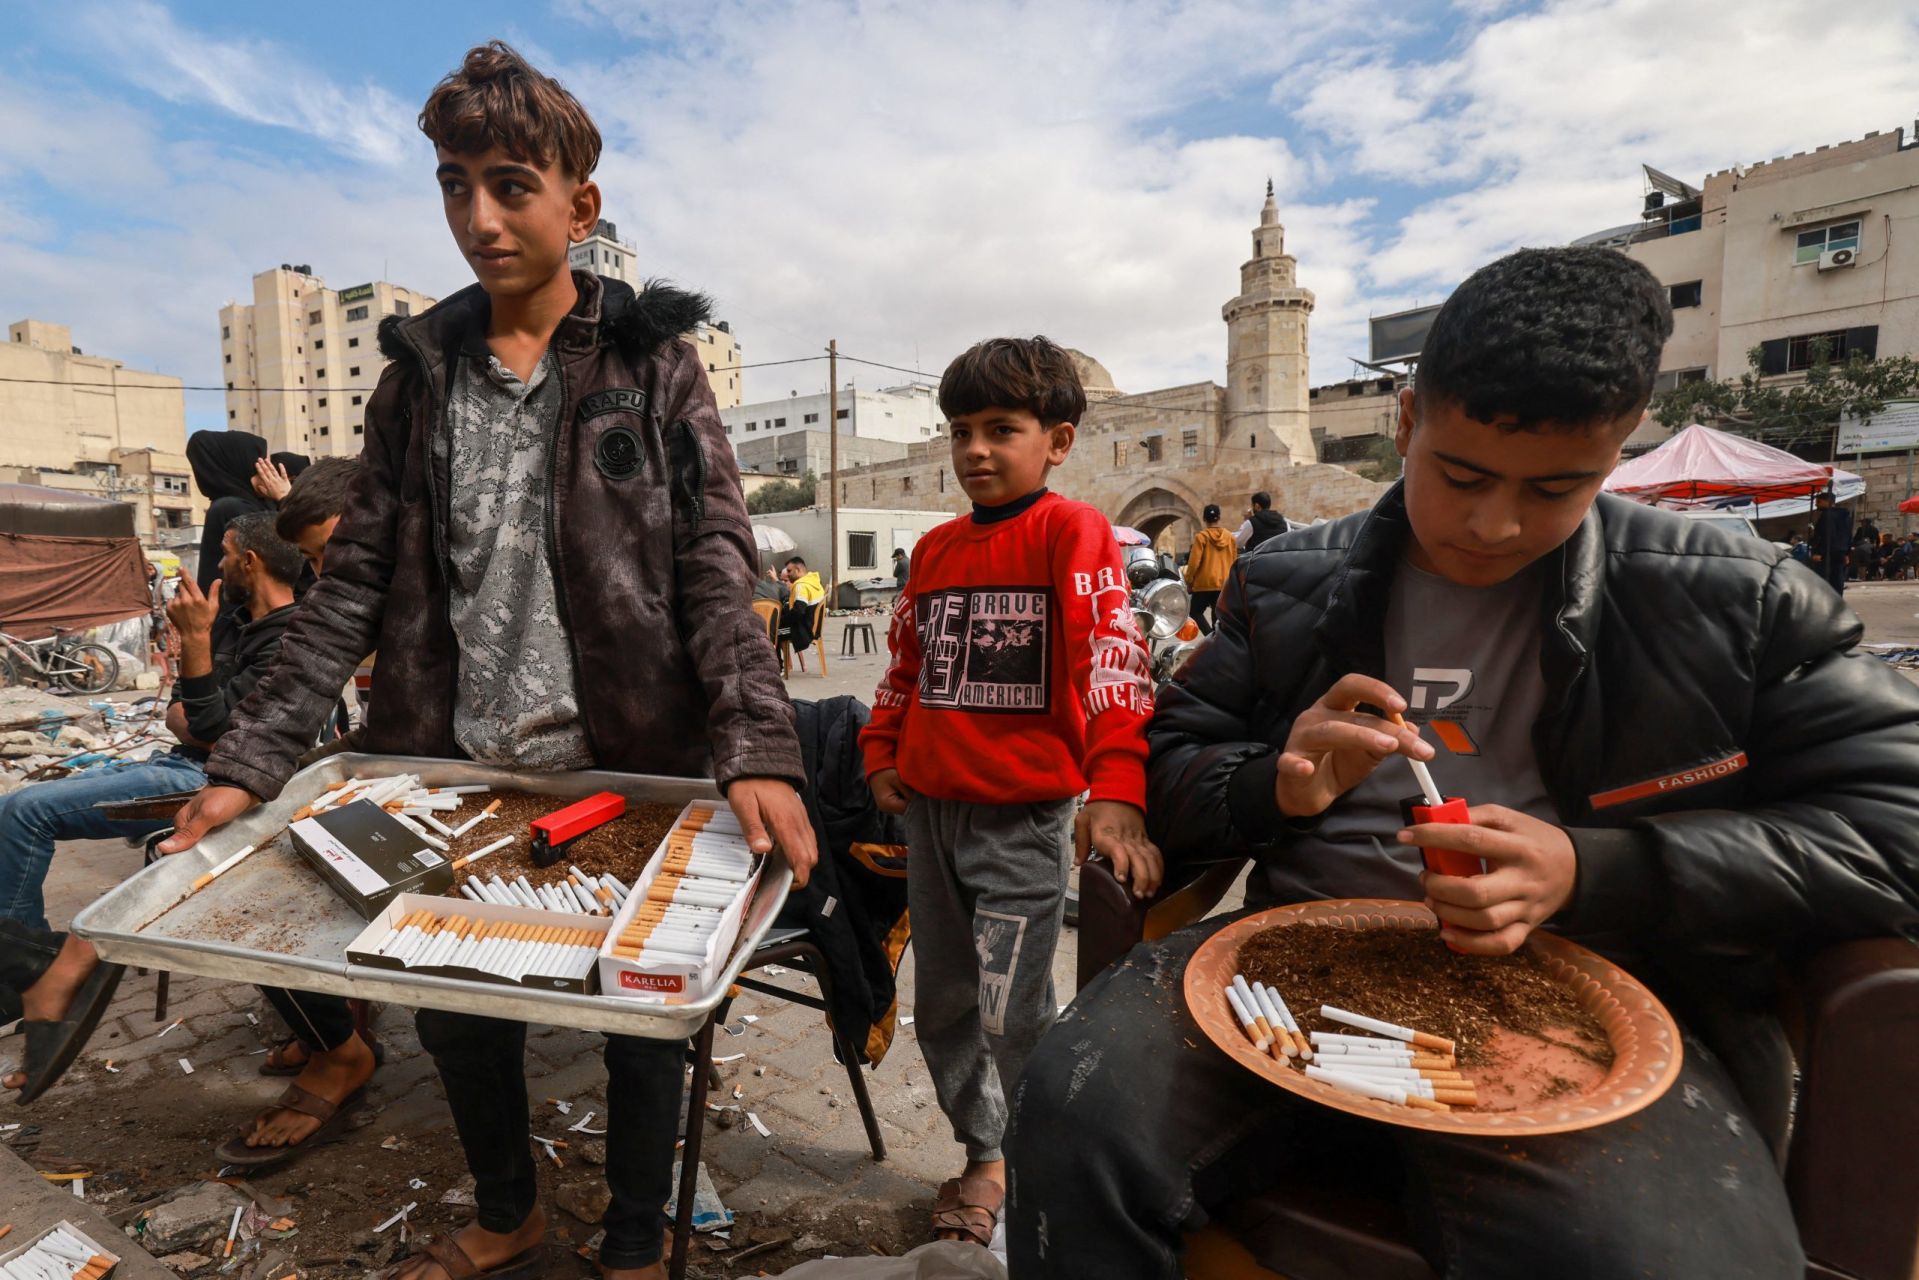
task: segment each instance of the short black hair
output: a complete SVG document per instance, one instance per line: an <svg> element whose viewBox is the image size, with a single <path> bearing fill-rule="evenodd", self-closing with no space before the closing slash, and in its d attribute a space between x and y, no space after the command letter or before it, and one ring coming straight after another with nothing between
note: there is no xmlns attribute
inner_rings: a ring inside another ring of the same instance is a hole
<svg viewBox="0 0 1919 1280"><path fill-rule="evenodd" d="M804 567L806 563L802 557L798 555L794 555L784 562L787 566L796 565L800 565Z"/></svg>
<svg viewBox="0 0 1919 1280"><path fill-rule="evenodd" d="M1048 428L1064 423L1079 424L1088 404L1077 368L1069 352L1041 335L1030 338L996 338L980 342L955 358L942 375L939 396L940 407L947 420L993 408L1027 410Z"/></svg>
<svg viewBox="0 0 1919 1280"><path fill-rule="evenodd" d="M227 531L233 535L235 548L242 552L251 552L258 556L269 575L290 588L296 584L306 563L297 547L279 536L275 529L273 514L268 512L251 512L235 518L227 525Z"/></svg>
<svg viewBox="0 0 1919 1280"><path fill-rule="evenodd" d="M1260 491L1252 494L1251 503L1256 509L1270 510L1272 505L1270 494L1265 491Z"/></svg>
<svg viewBox="0 0 1919 1280"><path fill-rule="evenodd" d="M903 557L907 554L903 548L895 547L892 552L892 556L895 558Z"/></svg>
<svg viewBox="0 0 1919 1280"><path fill-rule="evenodd" d="M344 513L348 491L359 472L360 464L357 458L324 458L305 469L293 481L288 494L280 503L275 528L281 538L291 542L306 528L323 523Z"/></svg>
<svg viewBox="0 0 1919 1280"><path fill-rule="evenodd" d="M1510 429L1527 430L1549 425L1582 428L1617 420L1643 409L1650 400L1663 348L1673 326L1667 291L1644 265L1608 247L1562 247L1518 250L1474 272L1442 305L1425 340L1415 374L1416 402L1421 408L1441 400L1457 404L1469 418L1487 424L1507 414L1517 419Z"/></svg>
<svg viewBox="0 0 1919 1280"><path fill-rule="evenodd" d="M1204 507L1202 514L1203 520L1209 524L1217 522L1221 516L1221 508L1216 504L1209 504Z"/></svg>

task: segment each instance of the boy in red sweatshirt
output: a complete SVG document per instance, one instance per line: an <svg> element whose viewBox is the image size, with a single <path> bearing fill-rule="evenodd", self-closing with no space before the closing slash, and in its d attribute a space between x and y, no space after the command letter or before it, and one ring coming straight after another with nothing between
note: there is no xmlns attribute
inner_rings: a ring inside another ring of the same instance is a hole
<svg viewBox="0 0 1919 1280"><path fill-rule="evenodd" d="M1069 827L1074 865L1097 849L1143 898L1157 888L1162 864L1144 829L1144 727L1153 709L1149 667L1111 526L1096 508L1048 493L1045 477L1069 454L1087 399L1067 352L1038 337L984 341L955 359L943 376L939 403L950 424L953 465L974 512L936 528L917 544L911 581L898 600L889 632L892 659L860 743L879 808L906 816L910 852L908 890L916 953L916 1028L939 1101L968 1157L964 1173L942 1184L934 1210L935 1235L987 1244L1006 1189L1000 1142L1011 1096L1028 1054L1056 1017L1051 965L1063 911ZM1076 820L1076 798L1091 794Z"/></svg>

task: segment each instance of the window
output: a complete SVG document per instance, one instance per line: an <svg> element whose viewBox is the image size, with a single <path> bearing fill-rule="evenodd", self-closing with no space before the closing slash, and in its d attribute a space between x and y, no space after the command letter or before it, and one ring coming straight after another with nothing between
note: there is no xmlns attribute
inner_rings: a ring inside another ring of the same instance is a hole
<svg viewBox="0 0 1919 1280"><path fill-rule="evenodd" d="M234 384L231 380L226 383L226 390L230 391L234 390Z"/></svg>
<svg viewBox="0 0 1919 1280"><path fill-rule="evenodd" d="M841 500L844 502L849 500L849 486L843 482Z"/></svg>
<svg viewBox="0 0 1919 1280"><path fill-rule="evenodd" d="M1656 377L1653 388L1655 394L1673 389L1682 384L1707 380L1708 372L1707 367L1695 367L1661 372Z"/></svg>
<svg viewBox="0 0 1919 1280"><path fill-rule="evenodd" d="M914 493L914 478L911 476L902 477L901 484L902 493L909 494Z"/></svg>
<svg viewBox="0 0 1919 1280"><path fill-rule="evenodd" d="M355 395L351 397L351 404L354 406L359 406L362 402L362 397L359 395Z"/></svg>
<svg viewBox="0 0 1919 1280"><path fill-rule="evenodd" d="M348 342L349 348L357 348L360 341L358 337L351 337Z"/></svg>
<svg viewBox="0 0 1919 1280"><path fill-rule="evenodd" d="M317 406L322 408L327 407L328 401L327 397L320 397L317 401Z"/></svg>
<svg viewBox="0 0 1919 1280"><path fill-rule="evenodd" d="M1196 459L1199 455L1199 436L1197 430L1189 429L1182 433L1182 457L1186 459Z"/></svg>
<svg viewBox="0 0 1919 1280"><path fill-rule="evenodd" d="M315 341L315 348L316 352L320 351L324 349L324 339L320 339Z"/></svg>
<svg viewBox="0 0 1919 1280"><path fill-rule="evenodd" d="M325 437L329 435L330 428L324 425L319 428L318 433L321 437Z"/></svg>
<svg viewBox="0 0 1919 1280"><path fill-rule="evenodd" d="M354 424L352 428L352 434L356 436L362 435L364 429L362 424Z"/></svg>
<svg viewBox="0 0 1919 1280"><path fill-rule="evenodd" d="M756 423L749 422L746 427L747 432L750 433L756 432L758 428Z"/></svg>
<svg viewBox="0 0 1919 1280"><path fill-rule="evenodd" d="M597 264L596 250L589 248L586 255L588 264Z"/></svg>
<svg viewBox="0 0 1919 1280"><path fill-rule="evenodd" d="M1677 309L1702 306L1702 281L1693 281L1672 285L1669 289L1669 298L1671 307Z"/></svg>
<svg viewBox="0 0 1919 1280"><path fill-rule="evenodd" d="M234 420L237 416L235 411L229 409L229 419Z"/></svg>
<svg viewBox="0 0 1919 1280"><path fill-rule="evenodd" d="M1857 219L1808 231L1801 231L1796 238L1795 265L1816 263L1823 252L1849 248L1858 250L1861 224Z"/></svg>
<svg viewBox="0 0 1919 1280"><path fill-rule="evenodd" d="M298 379L299 385L305 385L305 380L304 375L299 375Z"/></svg>
<svg viewBox="0 0 1919 1280"><path fill-rule="evenodd" d="M876 558L877 537L873 532L850 532L848 536L849 566L856 569L877 567Z"/></svg>
<svg viewBox="0 0 1919 1280"><path fill-rule="evenodd" d="M315 311L308 314L308 323L311 325L318 325L322 323L323 315L322 311Z"/></svg>
<svg viewBox="0 0 1919 1280"><path fill-rule="evenodd" d="M1257 438L1256 433L1249 433L1248 444L1248 449L1257 449Z"/></svg>
<svg viewBox="0 0 1919 1280"><path fill-rule="evenodd" d="M231 335L230 326L224 325L222 327L222 339L230 339Z"/></svg>
<svg viewBox="0 0 1919 1280"><path fill-rule="evenodd" d="M232 363L232 357L230 353L225 355L225 363L229 365Z"/></svg>
<svg viewBox="0 0 1919 1280"><path fill-rule="evenodd" d="M938 473L939 482L938 486L939 492L943 494L945 491L945 478L946 472L944 468L941 468Z"/></svg>
<svg viewBox="0 0 1919 1280"><path fill-rule="evenodd" d="M1847 355L1845 330L1795 336L1788 339L1786 367L1788 372L1808 369L1821 362L1837 364L1845 362Z"/></svg>
<svg viewBox="0 0 1919 1280"><path fill-rule="evenodd" d="M346 322L364 321L368 318L369 308L366 304L349 308L345 314Z"/></svg>
<svg viewBox="0 0 1919 1280"><path fill-rule="evenodd" d="M1143 441L1147 456L1147 460L1151 463L1156 463L1162 461L1162 449L1160 436L1152 436Z"/></svg>
<svg viewBox="0 0 1919 1280"><path fill-rule="evenodd" d="M1117 468L1124 467L1127 462L1128 447L1124 441L1115 441L1113 447L1113 465Z"/></svg>
<svg viewBox="0 0 1919 1280"><path fill-rule="evenodd" d="M786 424L786 419L783 417L773 420L771 425L775 428L783 428Z"/></svg>
<svg viewBox="0 0 1919 1280"><path fill-rule="evenodd" d="M850 414L850 409L839 409L836 414L836 420L844 420L849 418Z"/></svg>
<svg viewBox="0 0 1919 1280"><path fill-rule="evenodd" d="M354 377L360 376L361 372L361 368L358 366L354 366L349 368L349 376Z"/></svg>
<svg viewBox="0 0 1919 1280"><path fill-rule="evenodd" d="M729 435L734 434L735 429L732 424L725 424L725 433Z"/></svg>
<svg viewBox="0 0 1919 1280"><path fill-rule="evenodd" d="M394 306L394 314L401 317L407 317L411 315L410 302L396 300Z"/></svg>
<svg viewBox="0 0 1919 1280"><path fill-rule="evenodd" d="M808 424L813 424L818 422L819 417L818 413L810 413L803 416L803 425Z"/></svg>
<svg viewBox="0 0 1919 1280"><path fill-rule="evenodd" d="M325 368L321 368L316 371L316 380L324 380L326 377L326 372Z"/></svg>

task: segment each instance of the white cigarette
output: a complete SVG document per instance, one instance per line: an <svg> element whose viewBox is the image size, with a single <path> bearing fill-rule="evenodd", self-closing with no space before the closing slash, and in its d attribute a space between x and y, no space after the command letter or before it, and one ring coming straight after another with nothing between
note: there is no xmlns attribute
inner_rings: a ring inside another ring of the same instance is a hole
<svg viewBox="0 0 1919 1280"><path fill-rule="evenodd" d="M458 861L464 866L512 843L517 836L510 834L465 856Z"/></svg>
<svg viewBox="0 0 1919 1280"><path fill-rule="evenodd" d="M253 844L248 844L216 865L212 869L193 880L191 892L196 892L230 869L255 851L257 846Z"/></svg>
<svg viewBox="0 0 1919 1280"><path fill-rule="evenodd" d="M403 1219L417 1206L417 1202L410 1202L374 1229L376 1234L381 1233Z"/></svg>
<svg viewBox="0 0 1919 1280"><path fill-rule="evenodd" d="M464 784L460 785L434 787L427 794L432 795L446 796L447 795L458 796L489 793L491 789L489 784Z"/></svg>
<svg viewBox="0 0 1919 1280"><path fill-rule="evenodd" d="M1436 786L1428 767L1424 762L1408 757L1408 762L1427 806L1438 807L1445 803L1443 796Z"/></svg>
<svg viewBox="0 0 1919 1280"><path fill-rule="evenodd" d="M534 892L539 901L542 908L549 910L560 910L559 904L548 886L543 885L535 887Z"/></svg>
<svg viewBox="0 0 1919 1280"><path fill-rule="evenodd" d="M1309 1065L1304 1068L1306 1075L1346 1092L1402 1105L1406 1105L1407 1091L1395 1085L1384 1083Z"/></svg>
<svg viewBox="0 0 1919 1280"><path fill-rule="evenodd" d="M459 891L463 896L475 901L485 902L487 899L474 888L472 880L462 882Z"/></svg>
<svg viewBox="0 0 1919 1280"><path fill-rule="evenodd" d="M580 904L585 911L591 912L597 909L599 904L587 889L578 879L561 881Z"/></svg>
<svg viewBox="0 0 1919 1280"><path fill-rule="evenodd" d="M1237 989L1228 985L1224 990L1229 1003L1245 1029L1255 1042L1257 1051L1264 1053L1270 1046L1270 1041L1259 1032L1256 1020Z"/></svg>
<svg viewBox="0 0 1919 1280"><path fill-rule="evenodd" d="M421 820L438 832L450 839L454 834L453 830L429 814L423 814Z"/></svg>
<svg viewBox="0 0 1919 1280"><path fill-rule="evenodd" d="M608 874L602 877L604 882L617 894L623 897L628 895L631 891L626 885L611 874Z"/></svg>
<svg viewBox="0 0 1919 1280"><path fill-rule="evenodd" d="M224 1256L231 1256L233 1246L245 1208L245 1204L236 1206L226 1239L225 1244Z"/></svg>
<svg viewBox="0 0 1919 1280"><path fill-rule="evenodd" d="M1326 1019L1399 1040L1449 1053L1454 1051L1453 1042L1449 1039L1322 1004L1321 1015Z"/></svg>
<svg viewBox="0 0 1919 1280"><path fill-rule="evenodd" d="M1317 1045L1344 1046L1363 1051L1376 1051L1406 1053L1412 1052L1403 1041L1383 1040L1375 1037L1316 1031L1310 1034L1312 1042Z"/></svg>
<svg viewBox="0 0 1919 1280"><path fill-rule="evenodd" d="M462 836L473 827L492 816L490 812L483 810L453 829L452 833L455 838Z"/></svg>
<svg viewBox="0 0 1919 1280"><path fill-rule="evenodd" d="M1279 1037L1282 1055L1287 1058L1298 1057L1299 1049L1290 1036L1269 989L1262 984L1252 984L1251 989L1258 1005Z"/></svg>
<svg viewBox="0 0 1919 1280"><path fill-rule="evenodd" d="M392 815L419 838L435 848L444 852L450 848L446 842L428 832L415 821L401 813Z"/></svg>

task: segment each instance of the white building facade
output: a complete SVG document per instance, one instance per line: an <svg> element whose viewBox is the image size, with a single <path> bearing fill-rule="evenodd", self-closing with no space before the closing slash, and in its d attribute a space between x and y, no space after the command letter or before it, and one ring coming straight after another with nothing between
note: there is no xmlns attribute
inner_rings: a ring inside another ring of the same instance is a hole
<svg viewBox="0 0 1919 1280"><path fill-rule="evenodd" d="M904 444L917 444L941 435L944 423L934 386L916 383L870 391L847 387L838 394L837 429L840 435ZM828 433L834 412L828 392L722 407L721 417L736 453L742 444L779 435L806 432Z"/></svg>

